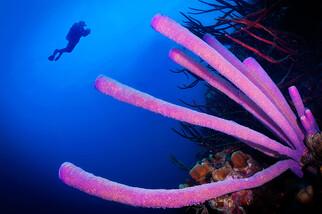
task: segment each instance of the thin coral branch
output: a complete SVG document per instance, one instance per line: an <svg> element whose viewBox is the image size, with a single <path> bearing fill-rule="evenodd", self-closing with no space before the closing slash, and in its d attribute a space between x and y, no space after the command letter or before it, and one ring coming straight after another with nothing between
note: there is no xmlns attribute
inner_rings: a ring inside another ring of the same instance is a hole
<svg viewBox="0 0 322 214"><path fill-rule="evenodd" d="M170 155L170 159L172 163L182 170L183 170L187 172L191 171L190 170L190 168L186 166L183 162L177 159L174 155Z"/></svg>
<svg viewBox="0 0 322 214"><path fill-rule="evenodd" d="M207 113L206 112L207 106L206 106L202 104L197 104L196 101L193 100L192 103L189 103L181 99L178 100L185 105L198 110L201 112Z"/></svg>
<svg viewBox="0 0 322 214"><path fill-rule="evenodd" d="M192 136L197 139L202 139L203 137L203 136L196 128L196 126L186 123L180 123L183 128Z"/></svg>
<svg viewBox="0 0 322 214"><path fill-rule="evenodd" d="M283 77L277 84L277 86L282 85L283 85L283 84L289 76L291 73L294 67L294 63L292 63L291 66L290 65L286 73Z"/></svg>
<svg viewBox="0 0 322 214"><path fill-rule="evenodd" d="M266 32L270 35L278 42L282 45L286 47L287 47L287 42L286 42L279 37L277 36L276 32L273 31L275 30L272 30L266 27L258 22L245 19L233 19L231 20L225 20L228 22L233 22L241 24L244 24L246 26L245 29L250 29L252 27L259 29L260 29Z"/></svg>
<svg viewBox="0 0 322 214"><path fill-rule="evenodd" d="M190 73L185 69L175 69L177 70L170 69L170 72L178 74L181 73L183 73L187 79L191 76L189 76Z"/></svg>
<svg viewBox="0 0 322 214"><path fill-rule="evenodd" d="M280 64L290 60L295 61L294 56L298 55L297 51L291 48L288 42L284 40L290 36L284 32L280 32L262 24L261 22L265 23L265 19L274 14L277 10L281 10L280 8L282 0L271 3L263 4L265 3L245 3L245 1L239 0L233 0L228 2L223 0L217 1L218 0L212 2L204 1L199 1L203 4L207 5L210 8L202 9L192 8L192 12L188 14L196 15L214 12L222 12L215 15L220 18L215 18L216 22L210 25L204 25L199 21L191 16L187 18L186 25L195 34L200 37L207 33L211 34L221 39L221 41L237 43L255 54L271 63ZM231 36L230 41L225 38L226 33ZM250 42L255 45L251 46L250 47ZM270 53L274 50L274 54ZM266 45L263 49L263 44Z"/></svg>
<svg viewBox="0 0 322 214"><path fill-rule="evenodd" d="M188 84L184 84L180 86L178 86L178 88L183 89L190 89L194 87L201 81L203 81L199 78L197 78Z"/></svg>
<svg viewBox="0 0 322 214"><path fill-rule="evenodd" d="M189 12L189 14L196 14L194 15L208 13L213 12L220 11L226 8L225 6L220 6L222 7L216 6L216 7L211 9L205 10L201 9L193 8L190 7L189 9L193 11L196 11L194 12Z"/></svg>
<svg viewBox="0 0 322 214"><path fill-rule="evenodd" d="M254 33L253 33L249 30L248 30L245 28L241 28L241 31L243 31L247 33L247 34L260 41L269 45L273 48L277 48L276 49L281 51L289 55L294 54L295 54L295 51L293 50L287 49L280 46L274 42L267 39L263 38L259 36Z"/></svg>
<svg viewBox="0 0 322 214"><path fill-rule="evenodd" d="M199 140L193 136L189 136L184 130L185 129L181 129L181 131L176 130L178 129L172 128L172 132L173 131L177 134L186 139L193 142L199 142Z"/></svg>
<svg viewBox="0 0 322 214"><path fill-rule="evenodd" d="M180 123L181 127L180 131L174 128L172 128L172 129L175 133L188 140L196 143L211 150L215 150L219 148L223 148L227 146L238 145L242 147L241 143L238 141L227 141L227 138L222 136L224 135L218 132L206 133L208 134L200 133L199 129L199 127L189 124L181 122Z"/></svg>
<svg viewBox="0 0 322 214"><path fill-rule="evenodd" d="M253 52L257 55L261 57L271 63L275 64L280 63L287 59L290 56L287 56L283 58L278 60L271 57L263 53L257 49L241 41L236 38L233 37L228 34L224 35L236 43L249 50Z"/></svg>
<svg viewBox="0 0 322 214"><path fill-rule="evenodd" d="M188 140L196 143L211 150L218 147L222 147L223 145L217 137L217 135L213 135L205 136L200 133L199 132L195 126L180 122L181 128L179 132L177 129L173 128L172 129L175 133Z"/></svg>

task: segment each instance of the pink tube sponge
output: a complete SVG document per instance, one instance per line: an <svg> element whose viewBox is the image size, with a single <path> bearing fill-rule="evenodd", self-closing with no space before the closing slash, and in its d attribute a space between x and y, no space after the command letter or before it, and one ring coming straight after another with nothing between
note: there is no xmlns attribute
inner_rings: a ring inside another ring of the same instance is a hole
<svg viewBox="0 0 322 214"><path fill-rule="evenodd" d="M121 101L128 103L177 120L213 129L222 132L240 139L247 143L252 147L268 154L278 154L287 156L295 160L299 160L300 157L297 152L288 147L284 146L262 134L232 121L227 120L203 113L198 112L187 108L172 104L142 92L120 83L110 78L102 76L99 76L96 80L95 84L97 89L103 93Z"/></svg>
<svg viewBox="0 0 322 214"><path fill-rule="evenodd" d="M248 145L270 156L279 157L283 159L250 177L241 179L229 179L219 182L210 183L181 189L147 189L129 186L117 183L104 178L93 175L70 163L65 163L60 167L59 176L64 183L92 195L105 199L135 206L159 208L174 208L198 204L210 199L240 190L257 187L273 179L290 168L297 176L302 177L301 164L304 148L302 128L309 134L318 129L313 116L309 110L305 110L301 99L296 88L291 88L290 93L302 122L302 127L295 120L295 116L278 89L257 62L250 58L242 63L230 52L223 47L215 38L206 38L210 45L206 43L171 19L161 15L156 15L152 21L152 26L160 33L182 45L203 59L223 76L213 75L209 72L204 67L188 57L182 52L176 49L170 51L170 56L174 61L188 69L193 73L206 81L213 86L244 107L275 133L287 146L268 137L263 134L237 123L170 103L137 90L104 76L99 76L95 83L97 90L116 99L159 114L181 121L213 129L237 138Z"/></svg>
<svg viewBox="0 0 322 214"><path fill-rule="evenodd" d="M257 105L227 80L219 76L218 74L212 73L206 68L185 54L181 51L174 48L169 51L169 56L173 61L187 69L194 74L207 82L214 88L220 91L226 95L231 99L243 107L258 119L265 125L275 134L291 146L294 146L290 143L289 143L284 134L279 128L275 126L274 122L269 118L267 116Z"/></svg>
<svg viewBox="0 0 322 214"><path fill-rule="evenodd" d="M302 117L304 115L305 111L305 109L302 98L301 97L298 90L295 86L290 86L288 90L289 90L289 94L291 98L296 110L299 117Z"/></svg>
<svg viewBox="0 0 322 214"><path fill-rule="evenodd" d="M301 170L296 162L291 160L283 160L285 161L280 161L266 169L259 172L248 178L224 180L225 181L212 183L181 189L147 189L129 186L117 183L104 178L93 175L72 164L67 162L62 164L59 170L59 178L66 184L94 196L96 196L106 200L114 201L125 204L135 206L157 208L177 208L202 203L207 200L236 191L257 187L269 181L283 173L288 169L295 171L299 176L303 176Z"/></svg>
<svg viewBox="0 0 322 214"><path fill-rule="evenodd" d="M284 115L262 91L227 59L218 51L214 49L202 40L182 26L170 18L157 14L152 20L152 27L158 32L188 49L200 57L238 88L255 103L261 108L263 112L274 121L289 139L292 142L296 142L297 146L301 143L299 137L294 129Z"/></svg>

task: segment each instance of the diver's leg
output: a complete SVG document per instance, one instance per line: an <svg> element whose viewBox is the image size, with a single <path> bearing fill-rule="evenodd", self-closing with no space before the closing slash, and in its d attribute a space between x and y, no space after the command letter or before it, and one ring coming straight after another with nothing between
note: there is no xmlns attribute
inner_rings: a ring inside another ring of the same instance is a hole
<svg viewBox="0 0 322 214"><path fill-rule="evenodd" d="M53 54L54 55L52 55L49 57L47 58L51 61L55 60L56 61L61 57L63 53L71 53L75 46L76 46L77 42L78 41L74 42L76 41L72 42L69 42L65 48L60 49L56 49ZM59 53L57 57L55 59L55 57L57 53Z"/></svg>
<svg viewBox="0 0 322 214"><path fill-rule="evenodd" d="M55 61L56 61L60 58L63 53L70 53L72 52L74 48L77 43L71 43L71 42L64 48L59 50L59 54L56 58Z"/></svg>
<svg viewBox="0 0 322 214"><path fill-rule="evenodd" d="M66 52L65 48L58 50L59 54L58 55L54 60L56 61L61 57L64 52Z"/></svg>
<svg viewBox="0 0 322 214"><path fill-rule="evenodd" d="M70 53L71 53L77 44L79 40L75 41L73 41L69 42L67 46L65 48L65 52Z"/></svg>

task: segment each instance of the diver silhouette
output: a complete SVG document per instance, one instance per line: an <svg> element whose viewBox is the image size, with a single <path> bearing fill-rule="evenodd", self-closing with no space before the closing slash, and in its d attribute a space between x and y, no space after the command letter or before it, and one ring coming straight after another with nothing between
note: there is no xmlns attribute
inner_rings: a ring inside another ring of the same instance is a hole
<svg viewBox="0 0 322 214"><path fill-rule="evenodd" d="M61 49L56 49L51 56L48 57L48 60L53 61L53 60L56 61L60 58L63 53L69 53L73 51L73 50L80 40L81 37L85 37L89 35L91 31L89 30L91 29L85 29L86 24L84 21L80 21L73 24L68 33L66 36L66 40L68 40L68 43L66 47ZM56 57L57 53L59 55Z"/></svg>

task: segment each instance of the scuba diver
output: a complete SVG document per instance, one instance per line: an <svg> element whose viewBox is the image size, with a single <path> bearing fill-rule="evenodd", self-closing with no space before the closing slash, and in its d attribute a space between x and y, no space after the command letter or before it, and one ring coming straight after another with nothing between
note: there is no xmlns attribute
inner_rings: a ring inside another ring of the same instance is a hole
<svg viewBox="0 0 322 214"><path fill-rule="evenodd" d="M86 24L84 21L80 21L75 23L74 23L70 29L67 35L66 36L67 41L68 39L68 43L66 47L61 49L56 49L51 56L48 57L48 60L53 61L53 60L56 61L60 58L63 53L69 53L73 50L80 40L81 37L85 37L89 35L91 31L89 30L91 29L85 29ZM59 55L56 57L57 53Z"/></svg>

